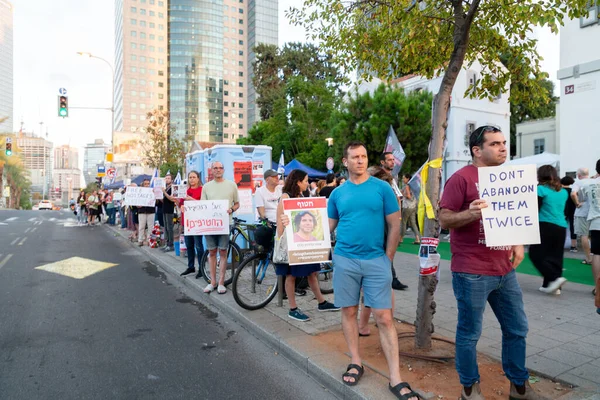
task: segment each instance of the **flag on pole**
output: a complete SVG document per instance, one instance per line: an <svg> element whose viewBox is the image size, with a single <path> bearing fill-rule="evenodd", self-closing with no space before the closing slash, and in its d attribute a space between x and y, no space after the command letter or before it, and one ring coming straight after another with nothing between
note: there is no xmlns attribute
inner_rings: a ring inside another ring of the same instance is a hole
<svg viewBox="0 0 600 400"><path fill-rule="evenodd" d="M115 167L115 170L110 181L110 183L111 185L115 183L117 175L117 170Z"/></svg>
<svg viewBox="0 0 600 400"><path fill-rule="evenodd" d="M285 173L285 169L284 168L285 164L284 157L284 152L282 148L281 155L279 160L279 164L277 172L282 175Z"/></svg>
<svg viewBox="0 0 600 400"><path fill-rule="evenodd" d="M387 137L385 146L383 152L391 152L395 159L395 165L392 171L392 176L396 178L400 171L404 161L405 157L405 153L402 147L392 126L390 125Z"/></svg>
<svg viewBox="0 0 600 400"><path fill-rule="evenodd" d="M159 173L157 168L155 168L155 170L151 179L151 183L150 187L154 188L154 179L159 177Z"/></svg>
<svg viewBox="0 0 600 400"><path fill-rule="evenodd" d="M176 176L173 182L176 185L180 185L182 182L181 176L179 171L178 171Z"/></svg>
<svg viewBox="0 0 600 400"><path fill-rule="evenodd" d="M170 175L170 169L169 169L166 174L166 175Z"/></svg>

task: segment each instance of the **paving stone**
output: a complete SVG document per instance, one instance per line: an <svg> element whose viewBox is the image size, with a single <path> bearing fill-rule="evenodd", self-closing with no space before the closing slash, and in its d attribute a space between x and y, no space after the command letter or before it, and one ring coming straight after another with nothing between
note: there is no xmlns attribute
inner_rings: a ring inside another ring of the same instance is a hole
<svg viewBox="0 0 600 400"><path fill-rule="evenodd" d="M599 330L591 327L579 325L573 322L564 323L559 325L557 325L552 328L560 331L572 333L581 336L586 336L594 333Z"/></svg>
<svg viewBox="0 0 600 400"><path fill-rule="evenodd" d="M546 329L548 330L538 332L539 336L544 336L552 339L558 341L565 343L573 341L585 335L580 335L572 333L564 332L552 329Z"/></svg>
<svg viewBox="0 0 600 400"><path fill-rule="evenodd" d="M574 368L571 366L536 354L528 357L526 363L527 368L529 368L549 376L553 378Z"/></svg>
<svg viewBox="0 0 600 400"><path fill-rule="evenodd" d="M561 346L562 349L575 352L579 354L597 359L600 358L600 347L595 345L579 341L575 341L573 342L567 343ZM598 374L600 377L600 372Z"/></svg>
<svg viewBox="0 0 600 400"><path fill-rule="evenodd" d="M597 384L600 384L600 372L598 366L590 364L585 364L578 367L569 372L572 374L591 381Z"/></svg>
<svg viewBox="0 0 600 400"><path fill-rule="evenodd" d="M574 367L580 366L594 360L594 359L586 356L563 349L559 347L555 348L541 352L539 355L549 358Z"/></svg>
<svg viewBox="0 0 600 400"><path fill-rule="evenodd" d="M567 382L575 386L586 389L592 390L596 390L600 391L600 386L596 383L586 379L580 377L569 372L570 373L565 373L558 376L557 379Z"/></svg>

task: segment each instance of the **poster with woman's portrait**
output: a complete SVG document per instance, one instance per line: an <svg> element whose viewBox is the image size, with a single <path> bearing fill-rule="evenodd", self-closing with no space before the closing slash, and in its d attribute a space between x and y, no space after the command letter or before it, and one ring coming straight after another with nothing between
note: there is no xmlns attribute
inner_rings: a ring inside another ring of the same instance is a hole
<svg viewBox="0 0 600 400"><path fill-rule="evenodd" d="M329 225L326 206L326 198L322 197L312 198L302 198L284 199L283 202L284 213L288 216L290 223L286 229L289 263L291 265L296 265L316 263L328 261L331 247Z"/></svg>

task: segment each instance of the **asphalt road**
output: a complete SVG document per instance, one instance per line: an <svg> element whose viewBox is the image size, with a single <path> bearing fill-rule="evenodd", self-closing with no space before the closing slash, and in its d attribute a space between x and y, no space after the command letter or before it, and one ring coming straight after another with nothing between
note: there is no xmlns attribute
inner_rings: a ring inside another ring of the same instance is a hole
<svg viewBox="0 0 600 400"><path fill-rule="evenodd" d="M233 322L189 298L167 280L164 274L133 248L116 240L105 227L78 227L72 213L65 211L0 211L0 399L279 399L335 399L332 395L286 360Z"/></svg>

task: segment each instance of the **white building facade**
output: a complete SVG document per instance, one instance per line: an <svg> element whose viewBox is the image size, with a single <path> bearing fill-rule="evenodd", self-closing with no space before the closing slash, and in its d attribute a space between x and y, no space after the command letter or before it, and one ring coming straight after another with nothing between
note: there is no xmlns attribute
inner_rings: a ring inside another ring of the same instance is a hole
<svg viewBox="0 0 600 400"><path fill-rule="evenodd" d="M546 152L556 154L560 154L559 132L557 124L557 119L554 117L537 120L527 121L516 125L516 158L528 157Z"/></svg>
<svg viewBox="0 0 600 400"><path fill-rule="evenodd" d="M596 5L591 7L589 17L570 21L566 21L560 32L560 68L556 76L560 81L560 117L559 121L560 139L560 161L561 175L574 172L580 167L585 167L594 172L596 162L600 157L600 125L598 117L600 108L600 48L596 45L600 40L600 7Z"/></svg>
<svg viewBox="0 0 600 400"><path fill-rule="evenodd" d="M0 119L7 118L5 121L0 123L0 132L13 133L13 8L11 2L4 0L0 0L0 93L3 93L0 97Z"/></svg>
<svg viewBox="0 0 600 400"><path fill-rule="evenodd" d="M104 165L106 156L106 155L111 147L101 139L96 139L94 143L86 145L84 151L83 173L84 177L85 185L95 181L97 176L98 169L98 165Z"/></svg>
<svg viewBox="0 0 600 400"><path fill-rule="evenodd" d="M451 105L448 117L448 125L446 135L447 143L442 170L442 181L444 182L455 172L470 163L472 159L468 145L470 133L480 126L485 125L492 125L504 132L507 142L507 148L510 149L510 119L509 88L492 101L485 99L470 99L466 93L470 85L479 79L481 68L479 64L475 63L469 69L463 68L459 74L451 95ZM407 92L418 90L427 90L435 95L439 90L442 80L442 76L430 80L419 76L408 76L399 79L395 84ZM372 82L361 86L358 92L373 91L381 81L376 80Z"/></svg>

